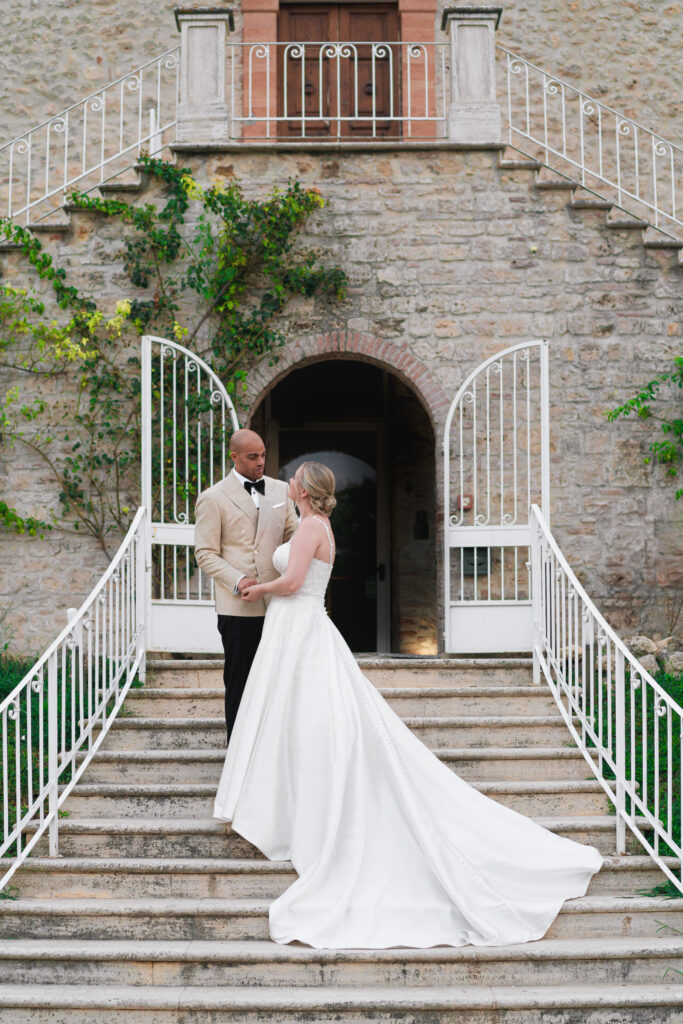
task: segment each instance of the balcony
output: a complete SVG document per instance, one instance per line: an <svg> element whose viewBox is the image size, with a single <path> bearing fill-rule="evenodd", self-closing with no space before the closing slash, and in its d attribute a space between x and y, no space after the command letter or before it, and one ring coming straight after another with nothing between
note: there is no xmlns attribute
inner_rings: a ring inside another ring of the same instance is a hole
<svg viewBox="0 0 683 1024"><path fill-rule="evenodd" d="M338 18L335 31L354 29L356 38L334 38L329 18L314 23L329 35L317 41L290 37L313 32L308 7L300 24L281 25L273 13L273 35L284 26L286 39L265 41L244 14L241 38L231 37L232 15L227 9L176 12L182 44L105 86L0 147L0 213L30 224L57 212L75 187L85 191L104 185L133 166L143 152L167 155L172 149L214 149L262 146L307 148L416 145L503 148L504 144L669 234L681 236L682 149L555 76L495 44L499 8L475 7L444 11L442 40L397 39L408 30L390 18L363 21L362 13Z"/></svg>
<svg viewBox="0 0 683 1024"><path fill-rule="evenodd" d="M444 43L362 41L318 42L271 42L228 45L226 57L229 135L232 140L273 140L432 139L447 138L449 47Z"/></svg>

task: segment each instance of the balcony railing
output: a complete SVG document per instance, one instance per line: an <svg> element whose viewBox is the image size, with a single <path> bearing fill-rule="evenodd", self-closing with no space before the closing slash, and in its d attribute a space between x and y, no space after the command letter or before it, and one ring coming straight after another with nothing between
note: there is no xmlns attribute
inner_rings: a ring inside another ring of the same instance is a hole
<svg viewBox="0 0 683 1024"><path fill-rule="evenodd" d="M178 140L205 145L292 140L300 143L399 140L444 140L474 146L504 141L563 176L670 235L683 237L680 203L683 150L642 125L501 47L495 47L474 69L460 58L453 38L448 42L233 42L221 47L214 65L196 49L173 49L104 87L0 147L0 213L29 222L43 218L62 206L74 186L88 192L134 165L143 151L158 153ZM203 81L204 66L213 70L213 86ZM472 98L479 88L483 99Z"/></svg>
<svg viewBox="0 0 683 1024"><path fill-rule="evenodd" d="M231 44L227 49L231 131L233 138L335 138L437 138L446 136L448 47L445 43L355 42L267 42L255 44Z"/></svg>

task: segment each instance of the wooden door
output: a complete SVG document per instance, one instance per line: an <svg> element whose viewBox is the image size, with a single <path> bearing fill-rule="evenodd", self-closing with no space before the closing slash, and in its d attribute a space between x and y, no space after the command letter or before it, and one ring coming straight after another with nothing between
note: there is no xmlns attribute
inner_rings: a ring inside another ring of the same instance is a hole
<svg viewBox="0 0 683 1024"><path fill-rule="evenodd" d="M398 35L398 11L392 4L288 4L280 7L278 31L278 65L280 134L290 137L357 137L398 135L400 55L396 43Z"/></svg>

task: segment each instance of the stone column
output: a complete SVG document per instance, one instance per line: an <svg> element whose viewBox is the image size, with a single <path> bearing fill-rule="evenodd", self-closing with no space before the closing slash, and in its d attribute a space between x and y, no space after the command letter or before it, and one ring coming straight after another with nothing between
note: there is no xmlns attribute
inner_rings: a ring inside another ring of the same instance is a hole
<svg viewBox="0 0 683 1024"><path fill-rule="evenodd" d="M499 24L502 8L490 6L464 6L443 11L442 29L449 31L451 72L450 77L450 100L448 118L449 139L454 142L470 144L485 144L501 142L501 122L500 107L496 100L495 69L495 32Z"/></svg>
<svg viewBox="0 0 683 1024"><path fill-rule="evenodd" d="M225 40L228 31L234 27L232 11L227 8L175 8L176 23L181 35L180 78L180 94L177 115L176 138L178 142L206 143L227 142L229 138L229 112L225 94L226 68Z"/></svg>

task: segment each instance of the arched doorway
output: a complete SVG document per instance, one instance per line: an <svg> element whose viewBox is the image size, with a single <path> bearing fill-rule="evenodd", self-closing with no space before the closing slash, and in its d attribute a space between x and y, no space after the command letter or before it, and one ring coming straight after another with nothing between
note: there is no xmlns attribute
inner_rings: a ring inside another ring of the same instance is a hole
<svg viewBox="0 0 683 1024"><path fill-rule="evenodd" d="M415 393L390 372L367 362L332 357L295 368L272 387L253 411L250 424L264 436L268 451L267 474L287 478L304 458L328 463L337 476L339 504L333 518L339 553L329 590L329 613L355 652L389 651L407 654L435 654L437 649L435 439L430 420Z"/></svg>

